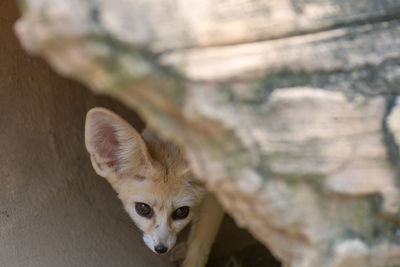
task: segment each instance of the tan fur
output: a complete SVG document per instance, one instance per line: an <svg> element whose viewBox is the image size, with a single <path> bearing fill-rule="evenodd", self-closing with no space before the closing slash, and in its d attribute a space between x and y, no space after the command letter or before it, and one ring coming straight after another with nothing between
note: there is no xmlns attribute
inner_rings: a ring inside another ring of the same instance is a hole
<svg viewBox="0 0 400 267"><path fill-rule="evenodd" d="M144 233L143 238L146 244L151 250L155 251L155 246L161 244L167 247L168 251L174 246L178 234L193 218L193 224L187 245L187 253L182 265L186 267L193 266L201 267L205 265L212 244L222 219L222 210L216 200L208 193L204 199L204 189L201 185L191 174L189 166L181 150L171 142L162 139L149 129L145 129L141 135L132 127L117 115L103 108L94 108L88 112L85 127L85 143L92 160L92 164L97 174L106 178L116 191L130 217ZM136 203L145 203L153 209L153 216L149 218L143 217L137 213L135 207ZM174 220L171 215L175 210L188 205L190 209L188 217L180 220Z"/></svg>

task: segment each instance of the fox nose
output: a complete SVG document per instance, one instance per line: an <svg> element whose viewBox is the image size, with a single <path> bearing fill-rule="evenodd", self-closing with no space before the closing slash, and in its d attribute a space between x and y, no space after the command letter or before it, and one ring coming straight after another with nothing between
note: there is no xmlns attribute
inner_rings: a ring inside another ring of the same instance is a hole
<svg viewBox="0 0 400 267"><path fill-rule="evenodd" d="M157 244L159 245L155 246L155 248L154 248L157 253L162 254L166 253L168 249L168 248L161 244Z"/></svg>

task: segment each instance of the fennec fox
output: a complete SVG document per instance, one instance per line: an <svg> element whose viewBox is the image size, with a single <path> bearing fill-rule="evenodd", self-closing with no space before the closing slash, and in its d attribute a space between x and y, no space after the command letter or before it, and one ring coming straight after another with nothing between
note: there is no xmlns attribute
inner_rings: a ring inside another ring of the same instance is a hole
<svg viewBox="0 0 400 267"><path fill-rule="evenodd" d="M87 113L85 128L85 141L87 150L90 155L92 164L97 174L107 179L117 193L130 217L143 232L143 239L146 245L153 251L159 254L167 253L174 247L178 234L191 220L193 222L187 243L178 245L173 251L171 257L173 261L181 262L181 266L189 267L194 266L202 267L206 263L210 249L215 237L223 215L221 208L212 195L206 193L203 186L191 175L189 166L179 148L172 143L162 140L152 130L146 129L140 134L131 126L117 115L104 108L93 108Z"/></svg>

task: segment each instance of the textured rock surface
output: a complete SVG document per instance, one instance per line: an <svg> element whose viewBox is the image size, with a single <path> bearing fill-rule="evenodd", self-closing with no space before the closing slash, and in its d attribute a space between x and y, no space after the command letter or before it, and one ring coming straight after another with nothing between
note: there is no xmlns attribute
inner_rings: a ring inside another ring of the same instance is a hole
<svg viewBox="0 0 400 267"><path fill-rule="evenodd" d="M247 228L288 266L394 266L400 264L399 128L399 102L395 97L399 93L400 65L400 2L371 0L361 2L336 0L318 1L245 1L236 0L224 1L149 1L133 0L125 1L27 0L22 3L24 13L15 30L27 51L44 56L58 72L81 81L97 91L114 96L140 112L149 123L184 146L196 173L215 192L228 212L233 215L238 224Z"/></svg>

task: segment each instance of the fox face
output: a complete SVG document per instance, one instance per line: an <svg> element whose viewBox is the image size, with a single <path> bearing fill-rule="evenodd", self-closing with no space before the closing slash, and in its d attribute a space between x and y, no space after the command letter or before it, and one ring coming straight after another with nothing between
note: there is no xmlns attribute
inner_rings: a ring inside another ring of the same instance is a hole
<svg viewBox="0 0 400 267"><path fill-rule="evenodd" d="M192 177L189 166L181 150L171 142L165 141L158 137L153 131L146 129L140 134L126 122L117 115L103 108L94 108L87 113L85 131L85 139L86 147L91 157L91 162L97 174L105 178L113 186L129 215L143 233L143 239L146 245L153 251L159 254L167 253L174 245L178 234L193 218L204 195L204 186Z"/></svg>

